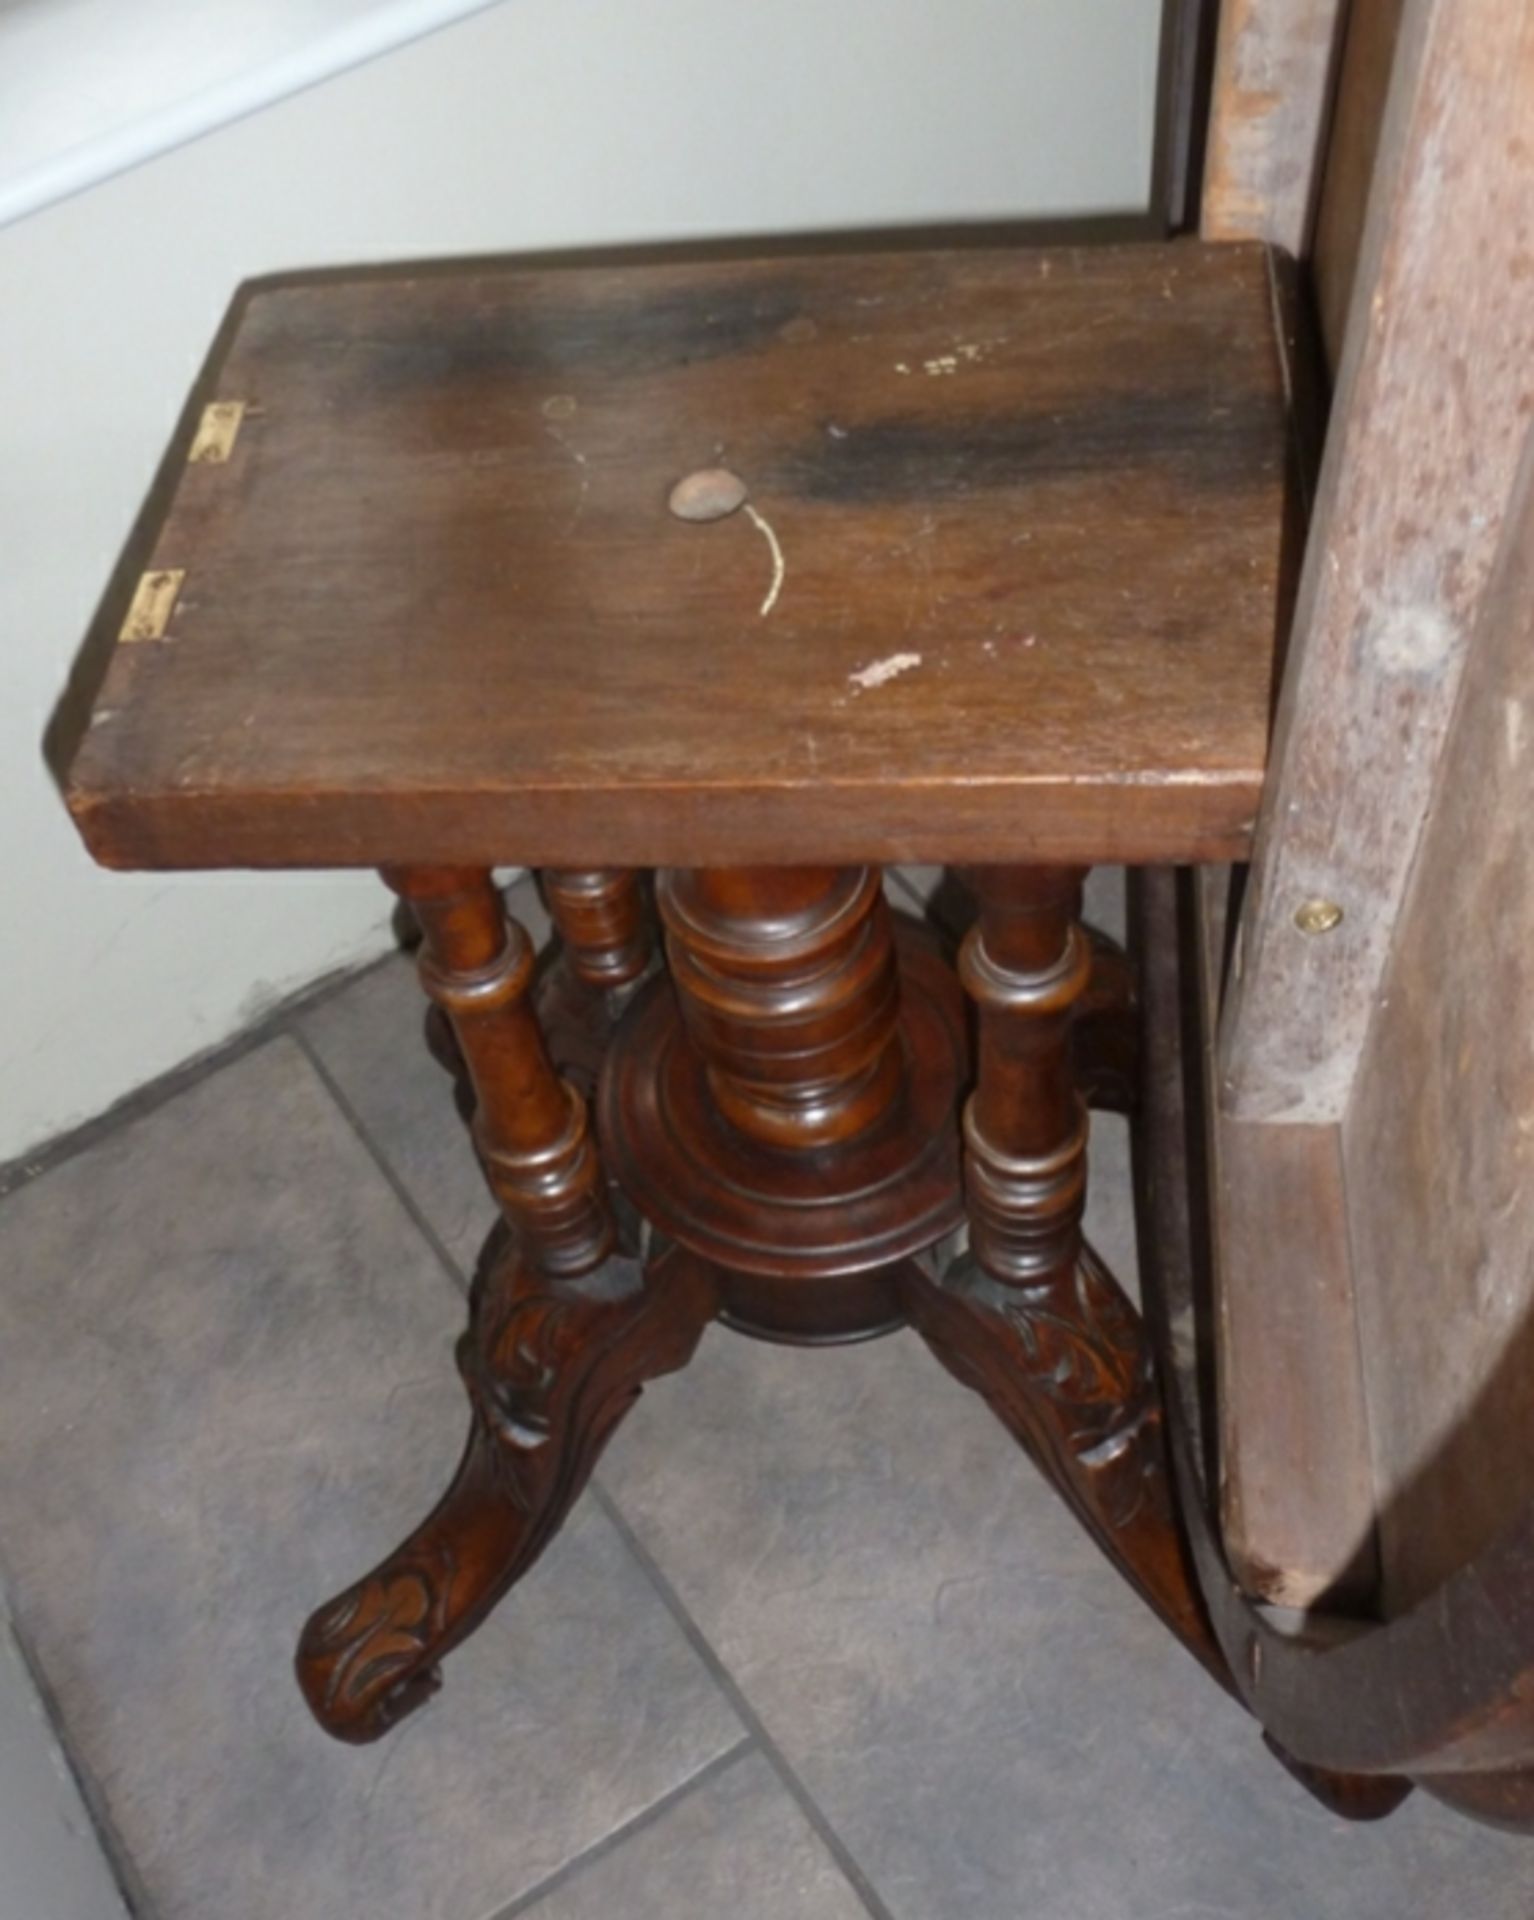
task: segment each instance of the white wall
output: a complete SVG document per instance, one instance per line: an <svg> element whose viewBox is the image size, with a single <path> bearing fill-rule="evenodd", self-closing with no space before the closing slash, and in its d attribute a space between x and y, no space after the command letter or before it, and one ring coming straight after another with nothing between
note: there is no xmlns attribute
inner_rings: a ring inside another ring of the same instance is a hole
<svg viewBox="0 0 1534 1920"><path fill-rule="evenodd" d="M507 0L504 4L0 231L0 811L8 937L0 945L0 1164L238 1029L274 996L384 947L389 900L370 876L109 876L89 865L42 766L38 744L58 690L189 384L235 284L250 274L294 265L653 238L1142 208L1147 190L1159 6L1149 0L829 0Z"/></svg>

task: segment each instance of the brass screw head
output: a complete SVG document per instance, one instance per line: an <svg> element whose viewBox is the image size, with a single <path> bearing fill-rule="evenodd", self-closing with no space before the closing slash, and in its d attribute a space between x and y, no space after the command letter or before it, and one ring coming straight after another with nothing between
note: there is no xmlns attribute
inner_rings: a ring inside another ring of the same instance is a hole
<svg viewBox="0 0 1534 1920"><path fill-rule="evenodd" d="M1307 935L1324 934L1336 928L1344 918L1344 909L1335 902L1319 898L1314 898L1303 902L1294 915L1295 924L1301 932Z"/></svg>

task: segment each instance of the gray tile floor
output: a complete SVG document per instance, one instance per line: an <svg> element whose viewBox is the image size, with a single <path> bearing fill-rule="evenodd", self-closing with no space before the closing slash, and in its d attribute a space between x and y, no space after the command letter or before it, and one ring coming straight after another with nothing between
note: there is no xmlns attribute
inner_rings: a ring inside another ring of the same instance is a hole
<svg viewBox="0 0 1534 1920"><path fill-rule="evenodd" d="M449 1358L465 1277L492 1217L440 1073L418 1045L420 1004L407 961L394 958L276 1026L259 1044L88 1143L0 1202L0 1552L20 1632L45 1680L136 1911L148 1920L488 1920L620 1917L962 1920L1371 1920L1421 1915L1524 1920L1534 1911L1534 1849L1459 1822L1419 1795L1383 1826L1351 1828L1316 1808L1265 1755L1254 1732L1120 1587L987 1414L907 1337L825 1353L790 1353L711 1331L690 1370L652 1388L607 1455L600 1479L545 1560L480 1634L449 1661L443 1696L377 1748L344 1750L312 1728L288 1676L292 1642L305 1611L395 1542L447 1480L465 1418ZM1110 1122L1094 1134L1093 1236L1122 1267L1132 1261L1124 1138Z"/></svg>

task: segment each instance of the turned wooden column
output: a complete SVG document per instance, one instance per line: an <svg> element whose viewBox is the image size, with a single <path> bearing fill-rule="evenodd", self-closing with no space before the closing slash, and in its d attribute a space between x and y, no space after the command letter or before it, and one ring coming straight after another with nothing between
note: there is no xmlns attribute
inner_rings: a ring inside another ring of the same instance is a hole
<svg viewBox="0 0 1534 1920"><path fill-rule="evenodd" d="M964 1212L958 1162L957 1102L966 1074L963 999L951 970L916 928L896 930L875 868L826 867L663 869L656 878L670 971L642 991L619 1025L601 1075L598 1111L604 1148L623 1191L659 1234L707 1259L716 1275L722 1319L761 1337L801 1343L863 1338L902 1322L900 1286L906 1265L958 1226Z"/></svg>
<svg viewBox="0 0 1534 1920"><path fill-rule="evenodd" d="M587 986L603 991L631 986L645 974L651 955L651 943L636 875L626 869L544 870L541 878L549 913L561 937L573 972Z"/></svg>
<svg viewBox="0 0 1534 1920"><path fill-rule="evenodd" d="M1070 1045L1070 1021L1092 973L1091 945L1079 923L1083 870L979 866L966 875L978 896L981 911L960 952L959 975L979 1014L978 1082L964 1114L965 1174L972 1251L984 1270L1001 1283L1027 1285L1073 1269L1080 1247L1080 1223L1085 1201L1088 1115L1074 1077Z"/></svg>
<svg viewBox="0 0 1534 1920"><path fill-rule="evenodd" d="M574 1277L599 1265L616 1243L612 1215L582 1096L555 1072L528 997L535 956L525 929L508 917L489 872L475 868L385 868L383 878L414 910L424 935L418 968L425 991L449 1019L475 1094L474 1140L490 1184L508 1221L516 1228L536 1265L551 1277Z"/></svg>
<svg viewBox="0 0 1534 1920"><path fill-rule="evenodd" d="M887 1114L901 1092L902 1064L897 1032L901 998L890 922L877 868L668 870L658 877L658 901L666 928L671 973L687 1032L705 1063L717 1109L743 1134L760 1145L804 1152L857 1138Z"/></svg>

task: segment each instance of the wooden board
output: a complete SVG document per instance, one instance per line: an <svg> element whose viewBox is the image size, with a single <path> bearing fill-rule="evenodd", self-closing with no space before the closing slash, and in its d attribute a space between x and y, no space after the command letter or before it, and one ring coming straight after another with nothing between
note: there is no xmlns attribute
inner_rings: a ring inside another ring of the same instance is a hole
<svg viewBox="0 0 1534 1920"><path fill-rule="evenodd" d="M1530 822L1534 817L1534 432L1528 432L1521 490L1507 517L1499 563L1471 649L1460 702L1435 783L1434 801L1345 1128L1348 1199L1378 1484L1387 1607L1396 1612L1418 1600L1498 1535L1534 1500L1534 862L1530 857Z"/></svg>
<svg viewBox="0 0 1534 1920"><path fill-rule="evenodd" d="M1330 95L1330 77L1345 0L1223 0L1220 12L1200 230L1210 240L1265 239L1298 258L1307 252Z"/></svg>
<svg viewBox="0 0 1534 1920"><path fill-rule="evenodd" d="M1209 1238L1211 1344L1218 1431L1218 1510L1226 1558L1247 1595L1274 1605L1351 1613L1371 1604L1378 1579L1373 1458L1366 1414L1338 1130L1237 1121L1208 1102L1203 1149L1212 1204ZM1188 874L1202 1036L1215 1035L1229 947L1232 874L1226 868L1206 867Z"/></svg>
<svg viewBox="0 0 1534 1920"><path fill-rule="evenodd" d="M1228 1109L1244 1118L1333 1125L1344 1113L1432 788L1438 756L1507 500L1524 422L1534 401L1534 0L1407 0L1356 293L1370 321L1349 331L1277 720L1274 753L1224 1032L1223 1092ZM1311 902L1341 909L1341 920L1319 936L1303 926Z"/></svg>
<svg viewBox="0 0 1534 1920"><path fill-rule="evenodd" d="M1328 365L1335 371L1340 362L1362 242L1364 225L1402 12L1402 0L1351 0L1334 107L1328 138L1315 227L1312 266L1322 336Z"/></svg>
<svg viewBox="0 0 1534 1920"><path fill-rule="evenodd" d="M1530 1829L1534 1816L1527 1784L1534 1755L1534 1504L1426 1599L1383 1624L1321 1612L1281 1615L1250 1600L1233 1578L1212 1520L1217 1498L1206 1468L1203 1380L1198 1350L1180 1335L1209 1292L1205 1225L1211 1212L1203 1144L1215 1084L1200 1071L1212 1050L1187 973L1198 936L1188 909L1186 877L1156 869L1140 876L1135 896L1142 941L1146 1103L1136 1135L1136 1179L1142 1238L1142 1288L1167 1405L1169 1439L1191 1556L1237 1691L1291 1758L1326 1769L1411 1776L1463 1809Z"/></svg>
<svg viewBox="0 0 1534 1920"><path fill-rule="evenodd" d="M69 802L95 855L120 866L341 865L391 861L568 865L1047 857L1063 861L1229 858L1246 849L1266 760L1274 635L1284 561L1287 408L1264 249L1179 243L1120 248L919 253L530 272L495 264L268 284L242 299L200 397L246 404L228 459L183 464L133 566L104 604L105 678L70 779ZM666 510L676 480L721 462L740 472L758 516L686 525ZM164 637L117 640L141 568L178 577L140 612Z"/></svg>
<svg viewBox="0 0 1534 1920"><path fill-rule="evenodd" d="M1222 1529L1229 1561L1247 1593L1276 1605L1344 1612L1370 1603L1378 1576L1373 1465L1364 1399L1338 1128L1277 1126L1215 1118L1216 1236ZM1266 1294L1258 1311L1250 1310L1249 1294L1256 1281Z"/></svg>

